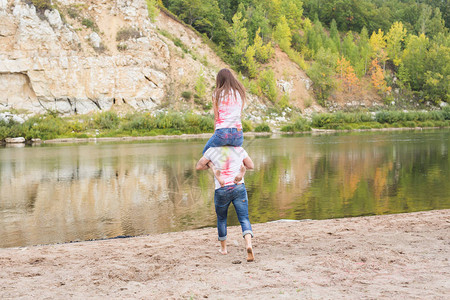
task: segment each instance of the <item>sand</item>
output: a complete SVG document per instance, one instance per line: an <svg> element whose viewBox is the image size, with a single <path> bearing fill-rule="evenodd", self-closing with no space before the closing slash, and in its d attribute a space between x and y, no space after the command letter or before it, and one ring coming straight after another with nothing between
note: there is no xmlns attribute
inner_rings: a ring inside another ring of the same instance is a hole
<svg viewBox="0 0 450 300"><path fill-rule="evenodd" d="M17 248L0 249L0 298L47 299L87 298L116 299L323 299L448 299L450 292L450 210L439 210L404 214L323 220L253 224L255 262L246 262L246 253L239 227L230 227L228 233L229 255L220 255L215 228L211 228L131 238Z"/></svg>

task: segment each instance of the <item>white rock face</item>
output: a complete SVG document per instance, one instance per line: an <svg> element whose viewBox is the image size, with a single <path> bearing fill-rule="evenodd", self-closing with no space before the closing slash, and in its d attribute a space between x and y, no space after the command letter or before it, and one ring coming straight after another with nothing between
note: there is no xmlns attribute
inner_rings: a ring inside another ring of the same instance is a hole
<svg viewBox="0 0 450 300"><path fill-rule="evenodd" d="M98 33L82 26L79 22L67 16L64 23L58 10L47 10L43 12L37 12L35 7L20 0L0 0L0 107L7 109L25 109L36 114L52 109L67 114L83 114L99 110L106 110L119 103L128 105L137 110L152 110L170 96L174 97L178 91L172 91L175 80L183 80L188 77L195 81L198 72L205 68L201 62L186 58L190 65L181 67L170 62L175 54L181 56L181 51L167 39L159 35L155 29L155 25L149 21L146 0L135 0L93 1L84 13L88 13L99 27ZM116 32L123 27L138 28L143 37L120 42L127 45L126 51L117 51ZM73 5L81 2L73 0L60 0L58 5ZM215 72L214 65L204 71L210 75L212 83ZM104 43L107 49L102 53L97 52Z"/></svg>
<svg viewBox="0 0 450 300"><path fill-rule="evenodd" d="M0 11L5 10L6 10L7 6L7 0L0 0Z"/></svg>
<svg viewBox="0 0 450 300"><path fill-rule="evenodd" d="M50 25L55 28L60 29L63 25L59 12L56 10L46 10L45 12L45 16L46 16Z"/></svg>
<svg viewBox="0 0 450 300"><path fill-rule="evenodd" d="M94 32L89 35L89 39L92 44L93 47L98 48L100 47L101 39L99 35L95 32Z"/></svg>
<svg viewBox="0 0 450 300"><path fill-rule="evenodd" d="M0 121L4 121L8 122L11 121L16 122L21 124L25 122L25 120L21 117L13 114L7 113L0 113Z"/></svg>

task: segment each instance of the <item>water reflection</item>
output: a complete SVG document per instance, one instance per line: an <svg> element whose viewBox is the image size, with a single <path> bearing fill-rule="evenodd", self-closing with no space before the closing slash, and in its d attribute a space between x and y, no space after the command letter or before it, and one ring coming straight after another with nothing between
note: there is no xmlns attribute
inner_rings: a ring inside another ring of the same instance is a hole
<svg viewBox="0 0 450 300"><path fill-rule="evenodd" d="M194 167L205 141L188 141L75 145L60 145L18 148L0 148L0 247L60 242L183 230L215 225L212 176L206 172L195 172ZM450 167L448 153L450 130L423 132L369 133L262 139L245 139L246 148L255 163L255 171L247 173L246 180L249 196L251 222L263 222L283 218L302 219L309 218L316 219L425 210L450 207L450 186L448 182ZM231 212L229 224L238 224L236 217Z"/></svg>

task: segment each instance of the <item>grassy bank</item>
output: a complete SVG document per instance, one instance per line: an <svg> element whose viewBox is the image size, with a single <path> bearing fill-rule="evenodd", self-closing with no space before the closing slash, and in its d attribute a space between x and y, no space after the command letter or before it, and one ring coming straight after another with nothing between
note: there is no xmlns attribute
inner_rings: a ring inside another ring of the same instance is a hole
<svg viewBox="0 0 450 300"><path fill-rule="evenodd" d="M62 138L118 137L129 136L133 137L146 136L212 133L214 129L213 115L200 115L190 112L186 113L176 112L159 113L155 114L147 113L131 113L121 117L112 110L91 115L63 117L53 113L33 116L21 124L13 121L0 121L0 140L10 137L23 137L27 140L39 138L43 140ZM438 111L421 112L383 111L375 113L322 113L313 115L310 120L300 117L294 121L282 127L280 131L289 132L299 132L308 131L312 128L344 130L382 128L423 127L450 127L450 106ZM249 121L243 121L244 131L267 132L273 130L266 124L260 124L253 128Z"/></svg>
<svg viewBox="0 0 450 300"><path fill-rule="evenodd" d="M15 122L0 121L0 139L3 140L8 137L23 137L28 140L35 138L39 138L45 140L59 138L77 138L102 137L175 135L187 133L193 134L214 131L214 121L212 116L208 115L203 116L192 113L187 113L183 114L174 112L153 114L147 113L136 113L128 114L122 117L111 111L107 111L91 115L69 117L63 117L51 113L43 115L37 115L28 119L22 124Z"/></svg>
<svg viewBox="0 0 450 300"><path fill-rule="evenodd" d="M293 132L308 131L312 128L323 129L346 130L363 129L398 128L402 128L407 127L411 128L418 127L450 127L450 106L441 110L425 112L417 111L406 112L400 111L382 111L375 113L364 112L350 113L339 112L335 113L322 113L313 115L311 121L300 117L293 122L282 127L280 131L289 132Z"/></svg>

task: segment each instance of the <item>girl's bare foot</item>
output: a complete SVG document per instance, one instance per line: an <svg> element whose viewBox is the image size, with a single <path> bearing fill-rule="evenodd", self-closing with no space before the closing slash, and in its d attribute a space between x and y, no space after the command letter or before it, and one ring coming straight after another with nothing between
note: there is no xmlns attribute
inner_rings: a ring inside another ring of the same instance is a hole
<svg viewBox="0 0 450 300"><path fill-rule="evenodd" d="M236 184L240 184L240 182L243 178L245 174L246 170L245 166L243 165L241 165L240 170L237 176L235 177L234 182Z"/></svg>
<svg viewBox="0 0 450 300"><path fill-rule="evenodd" d="M227 255L227 250L225 249L226 250L220 249L219 252L223 255Z"/></svg>
<svg viewBox="0 0 450 300"><path fill-rule="evenodd" d="M252 247L248 247L247 250L247 262L253 262L254 260L254 256L253 252Z"/></svg>
<svg viewBox="0 0 450 300"><path fill-rule="evenodd" d="M220 174L221 176L220 170L217 170L213 163L211 161L206 165L208 165L213 172L213 173L215 177L218 181L221 187L222 187L226 184L225 183L223 179L221 179Z"/></svg>

